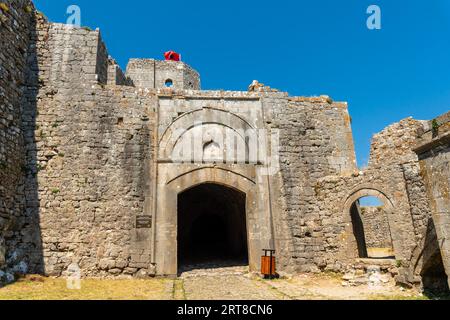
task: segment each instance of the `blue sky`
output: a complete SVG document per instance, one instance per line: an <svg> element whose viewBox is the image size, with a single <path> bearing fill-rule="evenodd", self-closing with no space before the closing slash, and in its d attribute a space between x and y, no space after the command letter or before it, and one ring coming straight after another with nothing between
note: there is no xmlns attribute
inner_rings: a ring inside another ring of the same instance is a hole
<svg viewBox="0 0 450 320"><path fill-rule="evenodd" d="M67 18L66 10L69 5L76 4L81 8L82 25L100 29L110 54L125 68L129 58L162 58L163 51L174 50L182 53L183 60L201 73L203 89L246 90L253 79L295 95L328 95L338 101L347 101L353 121L352 126L359 166L367 163L371 137L388 125L410 116L419 119L429 119L450 110L450 0L419 1L393 0L318 0L266 1L218 0L214 1L158 0L98 1L86 0L59 1L35 0L36 7L52 21L65 22ZM379 5L382 11L382 30L368 30L366 8L372 4Z"/></svg>

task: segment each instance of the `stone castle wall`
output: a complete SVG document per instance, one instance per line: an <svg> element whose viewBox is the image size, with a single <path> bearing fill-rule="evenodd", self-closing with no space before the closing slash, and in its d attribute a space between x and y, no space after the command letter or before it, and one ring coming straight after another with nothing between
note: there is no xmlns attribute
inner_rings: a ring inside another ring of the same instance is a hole
<svg viewBox="0 0 450 320"><path fill-rule="evenodd" d="M27 59L30 70L8 70L12 75L24 77L16 81L26 85L26 89L11 88L5 104L15 114L17 129L9 125L7 133L16 133L16 138L7 136L11 146L18 150L6 149L7 143L3 144L9 165L0 173L10 173L9 178L2 176L1 190L9 188L2 197L2 227L8 228L1 238L2 265L5 259L9 260L8 273L18 272L18 266L29 272L59 275L74 261L84 269L84 275L135 274L143 267L148 268L148 254L140 246L142 236L134 229L135 217L143 212L143 194L149 169L144 164L151 156L152 113L156 96L140 94L130 87L106 87L108 72L108 56L98 31L48 23L39 13L34 20L33 34L17 43L24 48L10 48L24 53L22 65L18 59L4 65L25 68ZM27 53L28 41L34 50ZM15 115L5 115L5 119L11 118ZM2 90L10 88L2 85Z"/></svg>
<svg viewBox="0 0 450 320"><path fill-rule="evenodd" d="M346 104L333 102L327 97L320 98L293 98L274 102L269 118L271 127L280 129L280 166L279 181L273 180L274 199L279 202L281 208L275 224L280 229L277 233L279 246L285 250L282 255L281 263L297 271L314 271L326 266L323 256L327 249L327 238L331 234L326 228L320 214L320 203L317 198L315 187L319 179L325 175L338 175L355 170L356 166L349 117Z"/></svg>
<svg viewBox="0 0 450 320"><path fill-rule="evenodd" d="M171 80L170 88L178 90L182 89L191 90L200 90L201 87L199 74L189 66L181 61L162 61L151 59L131 59L127 66L126 75L133 82L136 87L150 89L160 89L168 87L166 81Z"/></svg>
<svg viewBox="0 0 450 320"><path fill-rule="evenodd" d="M11 236L18 216L24 209L24 196L23 181L25 160L23 156L24 152L23 133L21 125L22 121L23 101L26 88L28 63L27 58L30 47L30 40L33 35L33 17L34 7L30 1L8 1L1 1L0 12L0 135L0 271L9 264L5 241ZM3 280L3 272L0 279Z"/></svg>
<svg viewBox="0 0 450 320"><path fill-rule="evenodd" d="M431 271L427 276L427 281L430 281L432 286L436 286L434 278L444 271L447 275L450 275L450 245L448 239L450 232L450 111L428 123L426 127L421 133L416 146L415 150L419 156L421 173L427 187L428 201L432 218L430 221L427 235L423 240L424 243L422 251L417 257L417 268L423 272ZM442 270L436 272L436 266L442 265ZM450 287L450 278L447 277L448 284Z"/></svg>
<svg viewBox="0 0 450 320"><path fill-rule="evenodd" d="M107 83L111 85L118 85L133 86L133 82L130 78L126 77L122 70L115 60L110 58L109 60L108 58L108 68Z"/></svg>
<svg viewBox="0 0 450 320"><path fill-rule="evenodd" d="M133 274L143 267L140 263L140 251L134 252L131 244L135 236L133 232L135 217L143 211L144 200L143 191L146 187L147 167L143 165L151 156L151 143L150 116L144 106L152 98L138 97L132 90L90 89L75 90L70 93L58 94L46 99L38 106L39 114L37 118L38 133L37 142L41 145L38 152L38 165L39 211L45 269L46 274L59 275L71 262L76 262L84 271L84 275L118 274L120 273ZM137 254L137 259L129 260Z"/></svg>
<svg viewBox="0 0 450 320"><path fill-rule="evenodd" d="M25 122L28 126L27 147L35 155L29 154L29 170L27 185L33 187L35 196L27 196L27 207L23 219L22 230L29 228L28 213L35 217L40 230L28 230L25 234L35 236L30 240L19 235L10 244L10 252L30 252L30 241L41 244L24 258L35 271L51 275L61 275L68 265L75 262L82 268L84 276L102 275L135 274L143 267L141 256L144 252L137 245L131 246L132 241L138 242L134 227L135 216L143 211L144 200L143 194L149 169L144 165L151 156L151 137L153 96L136 93L135 88L107 86L108 62L106 50L98 32L41 21L38 26L40 41L38 47L37 58L40 74L36 105L30 105L26 115L31 121ZM82 43L82 50L75 47ZM33 195L32 189L27 193Z"/></svg>

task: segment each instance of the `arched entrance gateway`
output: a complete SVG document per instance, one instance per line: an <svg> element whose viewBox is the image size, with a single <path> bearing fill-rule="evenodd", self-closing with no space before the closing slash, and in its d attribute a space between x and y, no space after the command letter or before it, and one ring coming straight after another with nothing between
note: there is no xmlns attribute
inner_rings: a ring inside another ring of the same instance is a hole
<svg viewBox="0 0 450 320"><path fill-rule="evenodd" d="M252 98L247 101L247 117L217 107L224 103L234 103L234 101L222 102L201 100L188 102L192 107L185 106L185 112L178 116L161 122L169 125L162 125L158 133L163 133L158 140L158 162L154 170L156 177L152 198L154 207L148 211L153 213L152 261L155 265L157 274L163 276L174 276L190 265L198 263L214 264L228 261L237 265L248 265L251 271L259 271L262 249L273 248L270 188L267 173L267 147L262 137L256 128L263 128L262 116L249 116L261 114L261 101ZM159 102L166 108L173 105L174 101L168 98ZM171 114L162 112L163 117Z"/></svg>
<svg viewBox="0 0 450 320"><path fill-rule="evenodd" d="M251 271L257 271L260 267L260 257L263 248L271 247L272 236L269 206L265 202L264 197L258 196L266 190L263 182L257 183L254 178L257 170L250 166L233 169L233 165L212 165L200 167L193 165L182 165L189 168L186 172L171 179L164 178L179 170L180 166L164 169L164 175L159 179L169 181L158 185L158 194L157 213L155 225L155 262L158 275L176 275L187 265L198 262L205 263L223 262L230 261L237 265L248 264Z"/></svg>
<svg viewBox="0 0 450 320"><path fill-rule="evenodd" d="M177 239L178 257L178 268L179 272L183 271L204 263L214 266L241 265L248 265L247 225L246 220L246 194L240 191L223 185L206 183L194 187L183 192L178 195L178 235Z"/></svg>

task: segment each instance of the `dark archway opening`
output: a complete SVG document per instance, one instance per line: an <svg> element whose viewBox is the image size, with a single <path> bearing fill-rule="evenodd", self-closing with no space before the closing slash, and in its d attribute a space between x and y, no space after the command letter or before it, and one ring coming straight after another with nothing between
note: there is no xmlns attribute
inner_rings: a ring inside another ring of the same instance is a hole
<svg viewBox="0 0 450 320"><path fill-rule="evenodd" d="M196 268L209 268L229 266L248 265L248 255L246 213L246 195L239 191L219 184L206 183L187 190L178 195L178 269L179 273Z"/></svg>

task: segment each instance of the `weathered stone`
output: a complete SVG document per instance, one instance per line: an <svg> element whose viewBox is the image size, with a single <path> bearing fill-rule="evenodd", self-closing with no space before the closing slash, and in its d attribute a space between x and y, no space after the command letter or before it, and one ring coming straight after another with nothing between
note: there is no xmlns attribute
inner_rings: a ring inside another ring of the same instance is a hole
<svg viewBox="0 0 450 320"><path fill-rule="evenodd" d="M439 291L447 291L450 286L450 241L448 240L450 235L450 112L445 114L429 122L421 132L415 150L419 156L420 162L420 172L425 182L432 219L428 220L428 225L422 227L424 235L421 240L425 249L419 255L414 257L419 260L413 265L422 268L421 274L424 278L423 285ZM444 276L447 274L448 286L443 285L439 278Z"/></svg>
<svg viewBox="0 0 450 320"><path fill-rule="evenodd" d="M6 262L6 256L5 258L6 252L6 248L3 246L1 246L0 249L0 267L4 266Z"/></svg>

